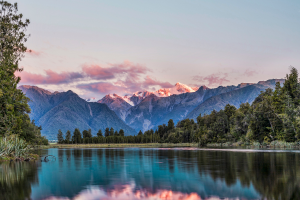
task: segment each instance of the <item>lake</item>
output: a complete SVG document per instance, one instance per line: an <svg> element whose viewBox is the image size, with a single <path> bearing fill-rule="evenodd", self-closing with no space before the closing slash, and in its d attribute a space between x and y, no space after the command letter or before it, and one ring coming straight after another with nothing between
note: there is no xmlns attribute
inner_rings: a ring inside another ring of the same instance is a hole
<svg viewBox="0 0 300 200"><path fill-rule="evenodd" d="M51 149L41 150L37 153L43 156L52 155L56 157L48 162L16 162L0 164L0 200L15 199L19 200L26 199L68 200L99 199L111 200L118 199L139 199L146 200L165 199L188 200L209 199L213 200L222 199L300 199L300 151L270 150L265 151L259 150L206 149L188 148L124 148L107 148L105 149Z"/></svg>

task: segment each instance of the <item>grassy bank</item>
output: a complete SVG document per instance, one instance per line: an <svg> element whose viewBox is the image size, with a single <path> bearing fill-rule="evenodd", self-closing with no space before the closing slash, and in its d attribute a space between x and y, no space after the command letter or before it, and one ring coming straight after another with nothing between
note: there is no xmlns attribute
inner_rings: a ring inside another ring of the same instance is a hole
<svg viewBox="0 0 300 200"><path fill-rule="evenodd" d="M25 140L21 139L14 135L4 138L0 138L0 160L12 160L25 161L37 159L38 156L34 154L30 153L31 147L27 144Z"/></svg>
<svg viewBox="0 0 300 200"><path fill-rule="evenodd" d="M248 143L238 142L234 143L230 142L222 143L211 143L207 144L207 147L239 147L256 148L267 148L288 149L300 149L300 143L296 142L290 142L290 143L282 141L273 141L270 143L262 143L256 142Z"/></svg>
<svg viewBox="0 0 300 200"><path fill-rule="evenodd" d="M186 147L199 147L198 143L175 143L177 144L169 143L116 143L106 144L108 143L102 144L63 144L51 143L50 145L46 146L39 146L42 148L128 148L132 147L147 148L165 148ZM291 149L300 149L300 144L296 142L290 143L285 142L281 141L274 141L268 144L263 143L263 144L257 142L249 143L244 143L238 142L234 143L230 142L224 143L210 143L205 146L208 147L216 147L220 148L225 147L236 147L236 148L240 147L255 148L253 149L262 148L278 148L282 149L286 148Z"/></svg>
<svg viewBox="0 0 300 200"><path fill-rule="evenodd" d="M131 147L150 148L163 148L182 147L198 147L198 144L196 143L178 143L176 144L170 143L128 143L115 143L111 144L51 144L50 143L49 148L126 148Z"/></svg>

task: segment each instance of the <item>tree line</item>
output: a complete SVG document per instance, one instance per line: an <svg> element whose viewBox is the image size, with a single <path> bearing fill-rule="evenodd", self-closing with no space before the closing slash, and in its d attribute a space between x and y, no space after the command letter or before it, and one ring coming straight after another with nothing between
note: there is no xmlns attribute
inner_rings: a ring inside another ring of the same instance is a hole
<svg viewBox="0 0 300 200"><path fill-rule="evenodd" d="M93 137L90 130L82 132L83 137L78 129L75 129L72 138L69 130L66 134L66 139L63 138L61 131L57 134L59 143L154 143L199 143L202 147L208 143L215 143L238 142L246 144L257 142L267 144L273 141L295 142L300 141L300 86L298 76L298 72L296 68L292 67L282 86L278 81L274 90L269 88L259 94L251 104L247 103L240 104L239 108L228 104L220 111L213 110L210 114L199 115L196 121L192 119L185 119L178 122L175 126L171 118L166 126L166 124L159 125L155 131L152 129L144 132L140 131L137 136L124 136L124 132L122 129L118 132L111 128L106 128L104 137L101 130L98 131L97 136Z"/></svg>

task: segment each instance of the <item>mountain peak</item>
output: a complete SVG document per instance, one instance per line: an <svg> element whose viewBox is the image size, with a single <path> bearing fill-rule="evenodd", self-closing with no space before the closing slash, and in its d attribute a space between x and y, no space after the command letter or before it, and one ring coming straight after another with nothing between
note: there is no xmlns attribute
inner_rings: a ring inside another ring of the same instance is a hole
<svg viewBox="0 0 300 200"><path fill-rule="evenodd" d="M22 85L17 88L21 90L25 93L25 95L28 90L33 90L37 91L41 94L45 94L50 95L52 94L50 91L40 88L36 86L24 85Z"/></svg>
<svg viewBox="0 0 300 200"><path fill-rule="evenodd" d="M175 85L177 91L181 93L191 92L195 92L196 91L192 88L186 85L179 82L178 81Z"/></svg>

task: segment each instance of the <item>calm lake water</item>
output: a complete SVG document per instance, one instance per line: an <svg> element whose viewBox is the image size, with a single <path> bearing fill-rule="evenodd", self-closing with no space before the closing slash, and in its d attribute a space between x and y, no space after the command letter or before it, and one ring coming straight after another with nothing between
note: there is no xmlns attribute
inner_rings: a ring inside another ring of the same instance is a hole
<svg viewBox="0 0 300 200"><path fill-rule="evenodd" d="M147 200L164 199L189 200L208 199L300 199L300 151L266 151L244 150L206 150L194 148L165 149L153 148L149 149L131 148L123 149L54 149L40 150L39 155L53 155L57 159L50 162L17 162L0 164L0 200L15 199L19 200L26 199L72 200L97 199L111 200L116 199L143 199Z"/></svg>

